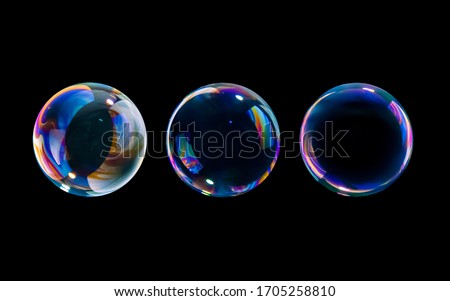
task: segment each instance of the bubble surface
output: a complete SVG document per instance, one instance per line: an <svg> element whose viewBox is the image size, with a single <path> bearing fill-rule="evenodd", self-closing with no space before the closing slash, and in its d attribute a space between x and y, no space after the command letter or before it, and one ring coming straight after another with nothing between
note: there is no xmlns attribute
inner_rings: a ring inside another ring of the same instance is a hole
<svg viewBox="0 0 450 301"><path fill-rule="evenodd" d="M144 122L140 113L132 101L121 92L116 89L106 85L95 83L82 83L65 88L56 94L44 105L38 116L34 127L33 138L34 151L39 165L46 176L59 188L71 194L88 197L104 195L115 191L123 186L135 175L143 160L146 148L146 131Z"/></svg>
<svg viewBox="0 0 450 301"><path fill-rule="evenodd" d="M276 162L279 151L280 139L280 133L277 121L272 111L266 102L254 92L245 87L234 84L218 83L202 87L194 91L184 98L171 117L168 128L167 141L167 148L170 161L176 173L188 186L205 195L219 197L228 197L240 195L251 190L263 182L272 170Z"/></svg>
<svg viewBox="0 0 450 301"><path fill-rule="evenodd" d="M345 196L364 196L376 193L385 189L397 179L405 169L411 156L413 143L413 135L410 121L406 113L395 98L383 89L372 85L361 83L352 83L338 86L324 93L311 107L305 115L301 129L300 141L302 157L309 171L316 180L330 190Z"/></svg>

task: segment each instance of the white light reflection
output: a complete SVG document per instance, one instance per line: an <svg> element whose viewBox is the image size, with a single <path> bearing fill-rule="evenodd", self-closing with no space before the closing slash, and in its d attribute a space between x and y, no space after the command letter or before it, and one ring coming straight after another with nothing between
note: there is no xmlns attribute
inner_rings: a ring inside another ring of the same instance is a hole
<svg viewBox="0 0 450 301"><path fill-rule="evenodd" d="M63 183L62 183L60 187L60 189L66 192L69 192L70 188L69 186Z"/></svg>

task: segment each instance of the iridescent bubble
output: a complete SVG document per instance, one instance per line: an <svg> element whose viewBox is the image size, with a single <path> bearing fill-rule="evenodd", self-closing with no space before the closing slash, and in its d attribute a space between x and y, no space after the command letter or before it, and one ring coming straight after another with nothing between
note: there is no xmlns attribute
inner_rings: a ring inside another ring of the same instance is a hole
<svg viewBox="0 0 450 301"><path fill-rule="evenodd" d="M68 193L88 197L104 195L115 191L125 185L135 174L139 168L144 158L146 146L146 131L144 122L140 113L132 101L120 91L106 85L95 83L82 83L65 88L56 94L44 105L38 116L34 127L33 140L35 155L42 170L49 179L57 186Z"/></svg>
<svg viewBox="0 0 450 301"><path fill-rule="evenodd" d="M352 83L338 86L324 93L311 107L305 115L302 126L300 140L302 157L309 171L317 181L332 191L345 196L364 196L376 193L385 189L390 185L402 174L408 163L412 153L413 137L410 121L404 110L393 96L382 89L372 85L360 83Z"/></svg>
<svg viewBox="0 0 450 301"><path fill-rule="evenodd" d="M226 83L219 83L205 86L194 91L184 98L171 117L168 128L167 141L167 148L170 161L177 175L188 185L195 190L209 196L222 197L236 196L249 191L264 181L272 170L276 162L279 150L280 140L279 128L275 116L266 102L254 92L242 86Z"/></svg>

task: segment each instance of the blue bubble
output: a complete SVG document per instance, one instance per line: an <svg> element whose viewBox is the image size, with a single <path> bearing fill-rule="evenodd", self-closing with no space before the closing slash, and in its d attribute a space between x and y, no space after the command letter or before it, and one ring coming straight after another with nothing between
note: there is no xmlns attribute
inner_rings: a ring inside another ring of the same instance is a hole
<svg viewBox="0 0 450 301"><path fill-rule="evenodd" d="M146 146L146 131L143 119L137 108L131 100L121 92L106 85L94 83L82 83L65 88L56 94L44 105L38 116L34 127L33 138L34 151L39 165L44 173L57 187L71 194L88 197L104 195L115 191L125 185L135 174L139 168L144 158Z"/></svg>
<svg viewBox="0 0 450 301"><path fill-rule="evenodd" d="M168 153L171 164L177 174L188 186L205 195L219 197L228 197L240 195L251 190L264 181L272 170L276 162L279 151L280 139L280 133L276 118L267 103L259 96L247 88L238 85L225 83L219 83L205 86L194 91L184 98L171 117L168 128L167 143Z"/></svg>
<svg viewBox="0 0 450 301"><path fill-rule="evenodd" d="M382 89L372 85L360 83L352 83L338 86L326 92L313 104L304 117L300 135L301 153L306 166L314 178L320 183L332 191L345 196L364 196L376 193L385 189L397 179L405 169L411 156L413 143L413 135L410 121L405 111L394 97Z"/></svg>

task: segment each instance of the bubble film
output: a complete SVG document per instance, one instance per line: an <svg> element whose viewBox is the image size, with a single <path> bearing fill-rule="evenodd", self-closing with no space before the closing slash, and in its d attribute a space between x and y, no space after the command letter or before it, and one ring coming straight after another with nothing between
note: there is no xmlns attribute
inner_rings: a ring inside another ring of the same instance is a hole
<svg viewBox="0 0 450 301"><path fill-rule="evenodd" d="M235 84L220 83L209 85L198 89L186 96L174 112L169 122L167 140L167 148L170 161L177 175L189 186L195 190L208 196L223 197L237 196L251 190L264 181L272 170L276 162L279 151L280 139L279 129L275 116L266 102L254 92L244 87Z"/></svg>
<svg viewBox="0 0 450 301"><path fill-rule="evenodd" d="M46 176L59 188L71 194L88 197L104 195L115 191L125 185L135 174L139 168L144 158L146 146L146 129L141 115L134 103L120 91L106 85L95 83L82 83L65 88L56 94L44 105L38 116L34 127L33 138L34 151L39 165Z"/></svg>
<svg viewBox="0 0 450 301"><path fill-rule="evenodd" d="M309 171L317 181L332 191L347 196L364 196L376 193L385 189L397 179L405 169L411 156L413 143L413 134L409 118L404 110L393 96L382 89L372 85L360 83L352 83L338 86L324 93L311 107L305 115L301 129L300 141L302 157Z"/></svg>

